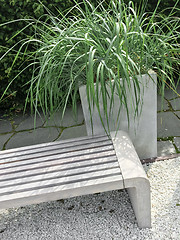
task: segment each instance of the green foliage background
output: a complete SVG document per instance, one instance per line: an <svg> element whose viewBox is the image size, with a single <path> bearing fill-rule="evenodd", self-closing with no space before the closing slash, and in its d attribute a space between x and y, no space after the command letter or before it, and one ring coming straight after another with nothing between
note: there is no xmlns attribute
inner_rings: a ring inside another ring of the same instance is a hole
<svg viewBox="0 0 180 240"><path fill-rule="evenodd" d="M14 21L13 23L1 26L0 33L0 57L11 47L23 38L25 33L30 36L32 32L31 28L26 29L23 33L16 35L19 30L26 26L26 22L22 21L14 22L18 19L38 18L46 13L46 9L41 5L43 4L51 11L55 14L59 15L58 9L66 12L69 8L73 6L73 0L41 0L42 4L41 3L37 0L0 0L0 24L9 21ZM28 68L28 69L18 76L13 82L7 92L3 99L0 103L0 110L6 110L4 109L13 110L22 109L24 105L25 100L28 87L28 82L31 77L32 69ZM28 65L27 60L26 62L23 55L19 56L19 59L12 68L13 60L14 56L12 52L0 61L0 98L7 86L16 75L20 73L21 69ZM162 0L159 7L159 11L160 11L175 4L176 0ZM147 11L151 11L155 8L158 1L149 0L147 6ZM140 4L141 0L133 0L137 5ZM96 4L98 0L91 0L92 3ZM77 2L81 2L81 0L77 0ZM110 0L106 0L107 4ZM129 0L125 0L125 2L129 2ZM178 2L178 8L180 5ZM18 51L18 45L17 48Z"/></svg>
<svg viewBox="0 0 180 240"><path fill-rule="evenodd" d="M0 23L4 23L10 21L27 18L38 18L42 16L45 12L44 8L40 2L36 0L0 0ZM0 104L0 109L2 110L7 109L11 110L18 109L22 109L23 107L27 89L28 89L28 85L23 85L30 80L31 74L31 69L28 69L20 75L12 84L8 90L4 99ZM1 60L0 65L0 97L7 86L16 75L20 72L21 66L25 67L28 63L24 61L23 56L20 56L19 59L12 68L12 66L14 56L12 51L10 54ZM11 47L23 38L25 37L21 34L13 38L12 37L27 24L23 21L19 21L1 27L0 32L0 57ZM72 0L42 0L41 2L49 9L58 14L56 7L57 8L62 10L67 9L72 5ZM29 28L25 32L26 34L31 35L31 29Z"/></svg>

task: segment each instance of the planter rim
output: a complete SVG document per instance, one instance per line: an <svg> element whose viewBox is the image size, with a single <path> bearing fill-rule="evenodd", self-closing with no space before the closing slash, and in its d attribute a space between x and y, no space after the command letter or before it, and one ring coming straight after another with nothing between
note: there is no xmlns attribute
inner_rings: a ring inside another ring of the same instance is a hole
<svg viewBox="0 0 180 240"><path fill-rule="evenodd" d="M137 75L137 77L142 77L142 78L146 76L147 74L147 76L152 75L157 75L157 73L153 70L151 69L147 72L149 73L145 73L141 75ZM84 87L87 85L85 84L81 84L79 87L79 89ZM112 79L111 81L113 82L115 80ZM94 84L96 87L96 82ZM130 78L132 78L131 76ZM120 79L122 79L121 77ZM108 81L107 80L107 82L108 82Z"/></svg>

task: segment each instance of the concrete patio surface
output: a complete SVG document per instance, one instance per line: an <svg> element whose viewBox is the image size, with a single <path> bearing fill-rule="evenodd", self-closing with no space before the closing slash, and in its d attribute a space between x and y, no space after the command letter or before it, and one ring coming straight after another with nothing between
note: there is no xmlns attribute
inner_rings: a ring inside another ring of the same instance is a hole
<svg viewBox="0 0 180 240"><path fill-rule="evenodd" d="M53 119L50 119L47 123L43 117L37 116L36 126L34 128L34 117L27 114L23 115L21 113L11 116L6 116L6 117L1 114L0 119L0 150L8 149L41 143L78 137L85 136L87 135L84 120L82 109L79 104L77 117L74 116L71 109L68 109L63 120L64 121L60 121L60 114L56 113ZM161 96L158 94L157 119L158 137L157 141L158 151L158 156L164 156L172 154L180 153L180 97L167 88L165 91L164 101L162 106L161 100ZM180 96L180 85L177 91Z"/></svg>

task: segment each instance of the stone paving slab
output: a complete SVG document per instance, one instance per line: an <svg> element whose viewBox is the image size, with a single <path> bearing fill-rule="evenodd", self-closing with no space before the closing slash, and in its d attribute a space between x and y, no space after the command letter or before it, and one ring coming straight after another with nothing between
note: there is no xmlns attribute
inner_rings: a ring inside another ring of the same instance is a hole
<svg viewBox="0 0 180 240"><path fill-rule="evenodd" d="M21 113L17 113L19 114L16 114L10 117L11 121L13 124L13 125L17 127L20 123L26 120L29 116L29 114L25 114L25 115Z"/></svg>
<svg viewBox="0 0 180 240"><path fill-rule="evenodd" d="M13 134L6 134L4 135L0 135L0 150L4 150L3 147L4 145L7 141L12 135Z"/></svg>
<svg viewBox="0 0 180 240"><path fill-rule="evenodd" d="M58 139L59 140L63 140L67 139L80 137L87 136L87 134L85 125L81 125L83 126L77 126L65 129L63 131L61 135Z"/></svg>
<svg viewBox="0 0 180 240"><path fill-rule="evenodd" d="M158 129L157 133L158 137L178 136L180 136L180 120L172 113L174 112L162 112L157 114L157 129Z"/></svg>
<svg viewBox="0 0 180 240"><path fill-rule="evenodd" d="M180 121L180 111L178 110L179 111L175 111L174 113L178 118Z"/></svg>
<svg viewBox="0 0 180 240"><path fill-rule="evenodd" d="M43 126L45 120L38 116L37 115L36 122L34 121L34 117L32 116L25 116L27 117L23 117L23 121L20 122L16 129L16 131L18 131L30 129L34 129L35 127L37 128Z"/></svg>
<svg viewBox="0 0 180 240"><path fill-rule="evenodd" d="M47 128L42 128L29 131L21 132L15 134L9 141L6 146L6 149L8 149L20 147L26 146L43 143L47 142L51 142L57 139L61 131L62 130L57 128L51 127Z"/></svg>
<svg viewBox="0 0 180 240"><path fill-rule="evenodd" d="M176 111L180 109L180 97L177 98L170 101L170 102L173 109L174 110Z"/></svg>
<svg viewBox="0 0 180 240"><path fill-rule="evenodd" d="M162 102L162 97L159 95L157 95L157 111L162 111L170 109L169 108L167 100L164 99Z"/></svg>
<svg viewBox="0 0 180 240"><path fill-rule="evenodd" d="M65 113L63 120L61 119L62 117L61 112L59 112L55 113L53 117L46 123L45 122L45 126L58 126L69 127L75 125L81 124L84 120L83 112L82 109L81 105L78 105L77 108L77 115L76 117L71 108L68 108Z"/></svg>
<svg viewBox="0 0 180 240"><path fill-rule="evenodd" d="M180 137L175 137L174 140L174 142L176 146L177 147L179 152L180 152Z"/></svg>
<svg viewBox="0 0 180 240"><path fill-rule="evenodd" d="M2 133L11 132L12 130L12 126L10 121L8 120L1 120L0 118L0 133Z"/></svg>
<svg viewBox="0 0 180 240"><path fill-rule="evenodd" d="M173 99L178 97L178 95L170 89L168 89L166 88L164 92L165 98L169 100ZM177 88L177 90L176 90L179 95L180 95L180 83L179 86Z"/></svg>
<svg viewBox="0 0 180 240"><path fill-rule="evenodd" d="M176 150L172 142L173 141L167 140L169 141L158 141L157 144L157 149L158 149L157 153L158 157L161 156L165 156L173 154L177 153L176 152Z"/></svg>

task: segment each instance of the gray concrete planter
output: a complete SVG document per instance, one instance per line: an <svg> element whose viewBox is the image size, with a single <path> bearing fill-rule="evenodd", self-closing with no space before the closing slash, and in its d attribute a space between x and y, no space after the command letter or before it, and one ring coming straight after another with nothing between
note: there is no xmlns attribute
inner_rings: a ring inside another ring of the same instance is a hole
<svg viewBox="0 0 180 240"><path fill-rule="evenodd" d="M143 101L142 110L141 114L138 118L134 120L134 114L130 112L130 127L128 127L128 122L125 109L122 108L122 110L119 125L119 130L127 131L135 147L138 154L141 159L145 158L156 157L157 155L157 88L156 84L157 76L152 70L150 74L151 78L146 74L142 76L142 78L139 77L142 86L141 89L141 94ZM85 121L87 133L88 135L92 135L92 130L90 116L86 94L86 86L82 86L79 88L81 100ZM92 112L93 128L93 134L95 135L100 134L104 134L105 131L103 127L96 107L95 106ZM110 123L110 131L116 130L117 124L115 121L117 115L119 102L119 98L115 95L114 102L114 108L111 114ZM106 121L104 116L103 121L106 127L107 126ZM101 108L102 115L103 117L103 111Z"/></svg>

